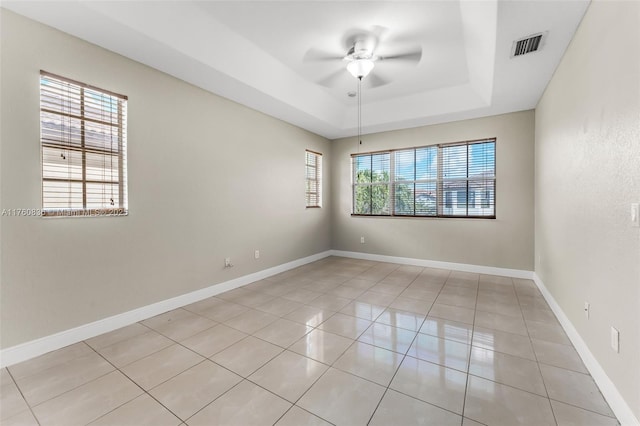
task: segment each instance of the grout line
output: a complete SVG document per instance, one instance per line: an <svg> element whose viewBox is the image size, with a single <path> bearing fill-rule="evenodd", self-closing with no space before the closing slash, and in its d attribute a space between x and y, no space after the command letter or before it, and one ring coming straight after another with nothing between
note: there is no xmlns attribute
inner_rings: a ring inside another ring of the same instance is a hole
<svg viewBox="0 0 640 426"><path fill-rule="evenodd" d="M122 404L110 411L97 418L92 420L92 422L114 411L145 394L153 399L166 409L178 419L182 421L182 419L171 410L163 404L152 395L139 384L123 371L112 363L98 352L94 350L97 354L114 367L116 371L123 375L131 382L140 389L143 393Z"/></svg>
<svg viewBox="0 0 640 426"><path fill-rule="evenodd" d="M476 288L476 294L474 308L474 315L473 322L471 330L472 335L471 337L471 341L469 345L469 355L467 363L467 376L465 382L465 387L462 404L462 422L464 422L464 416L465 412L467 395L470 381L471 358L473 350L473 340L475 333L475 324L477 312L477 303L478 297L480 290L480 274L478 274L478 280Z"/></svg>
<svg viewBox="0 0 640 426"><path fill-rule="evenodd" d="M591 409L579 406L576 405L568 402L558 400L553 398L549 398L550 401L554 401L559 403L573 407L580 410L586 411L590 413L596 414L600 416L606 417L618 421L618 425L621 425L620 424L615 414L613 416L594 411ZM612 409L611 412L613 412Z"/></svg>
<svg viewBox="0 0 640 426"><path fill-rule="evenodd" d="M33 410L33 408L29 402L26 399L23 392L20 388L12 373L9 370L9 368L6 368L7 373L11 379L14 385L20 394L28 409L31 413L33 417L40 426L40 421ZM14 417L23 413L25 411L18 413L11 417ZM9 420L12 418L7 418L9 419L5 419L5 420ZM40 403L47 402L45 401L44 401Z"/></svg>
<svg viewBox="0 0 640 426"><path fill-rule="evenodd" d="M520 302L520 297L516 291L516 297L520 310L527 334L532 351L536 362L537 371L539 372L540 378L542 382L544 387L549 408L552 414L554 420L558 425L558 420L556 417L555 411L552 406L546 382L542 373L539 360L532 341L522 310L522 305ZM515 291L515 284L514 289Z"/></svg>
<svg viewBox="0 0 640 426"><path fill-rule="evenodd" d="M384 391L382 396L378 402L369 419L366 425L369 425L378 409L382 401L386 395L390 388L391 384L395 378L402 365L406 359L408 355L407 354L410 349L415 342L419 335L419 331L422 327L435 301L431 303L431 306L425 315L420 326L416 331L411 343L409 345L406 352L401 355L403 355L402 359L399 363ZM420 274L417 275L407 286L405 289L409 287L416 280ZM437 294L436 299L440 294L444 287L444 283ZM449 273L447 277L451 274ZM399 392L403 394L405 393ZM396 300L398 296L397 295ZM424 267L423 270L424 272ZM446 283L446 278L445 281ZM442 407L437 407L440 408Z"/></svg>
<svg viewBox="0 0 640 426"><path fill-rule="evenodd" d="M299 407L299 408L304 410L304 409L304 408L297 405L297 404L313 387L331 368L335 368L333 365L338 360L358 341L354 339L352 343L342 352L340 356L338 356L334 362L330 365L324 364L328 366L328 368L310 385L294 403L292 407L294 406ZM315 416L331 424L333 424L333 423L314 413L308 412L310 411L305 410L306 411ZM334 313L315 327L314 330L323 323L335 315L335 313ZM286 413L286 412L280 417L281 419ZM312 361L320 362L312 359L312 358L308 358L314 360ZM371 269L373 266L367 269L367 270ZM296 352L290 351L294 354ZM339 371L343 371L341 370L336 368ZM291 410L291 408L287 411L287 412ZM351 374L346 372L345 372L347 374ZM319 308L317 309L321 309L323 308ZM304 356L306 355L302 355L300 356ZM360 376L356 376L354 377L358 377ZM353 317L356 318L358 317Z"/></svg>
<svg viewBox="0 0 640 426"><path fill-rule="evenodd" d="M200 411L228 392L242 382L242 381L247 380L246 378L220 364L216 363L208 357L201 354L192 349L185 346L180 342L170 337L165 335L158 331L145 324L144 325L141 320L139 324L146 327L155 332L172 341L176 344L186 349L203 358L203 360L191 366L184 370L179 372L173 376L162 382L155 385L153 388L154 389L163 384L173 379L179 375L190 369L207 361L211 362L220 367L241 378L239 382L221 394L209 403L193 414L187 418L183 419L166 406L149 392L140 385L123 371L117 367L99 353L97 354L102 357L121 373L153 399L170 412L178 419L183 422L192 417ZM129 365L139 361L157 353L173 345L170 345L130 363L123 366L123 368ZM243 340L244 340L250 336L248 333L247 335L238 341L219 351L213 354L212 356ZM212 320L217 323L213 325L213 326L194 334L193 336L189 336L184 339L185 340L198 334L201 332L208 330L220 324L223 324ZM204 318L211 319L197 313L193 313ZM90 348L93 350L97 353L96 349ZM120 405L116 409L120 407L125 404ZM233 301L228 303L234 303ZM279 354L273 357L278 356ZM135 398L134 399L138 398L139 396ZM114 411L115 409L109 412ZM126 403L131 401L127 401ZM105 415L109 413L105 413Z"/></svg>
<svg viewBox="0 0 640 426"><path fill-rule="evenodd" d="M212 404L216 401L221 398L239 385L247 379L243 378L239 381L239 382L234 385L219 395L211 401L186 418L184 420L179 417L178 418L183 421L182 422L186 424L187 420L188 420L192 418ZM279 397L282 399L284 398Z"/></svg>
<svg viewBox="0 0 640 426"><path fill-rule="evenodd" d="M271 323L257 330L252 335L239 330L247 336L207 357L185 346L180 342L141 322L143 321L136 322L151 331L165 337L173 343L166 347L161 348L140 358L120 367L116 367L112 362L107 359L95 348L87 343L88 339L81 341L89 348L114 368L114 370L75 387L51 398L46 401L48 401L63 395L100 378L117 371L141 389L143 393L103 414L92 421L96 420L103 417L145 394L149 395L155 401L183 422L191 418L245 381L257 386L283 400L290 403L292 402L247 378L277 357L281 355L286 351L299 355L312 360L315 362L320 362L305 355L294 352L289 349L294 344L304 338L309 333L315 330L320 330L352 341L331 363L326 362L322 362L327 368L302 394L277 420L281 419L295 406L317 417L327 421L318 415L296 405L316 384L326 373L332 369L336 370L376 385L381 386L380 384L359 375L341 369L334 366L339 359L356 344L367 344L379 349L379 346L358 340L364 333L376 324L384 324L377 322L381 315L399 298L404 297L402 295L411 285L415 283L425 270L430 268L422 267L417 267L422 270L407 284L391 284L383 283L383 281L402 268L403 265L398 265L391 269L385 266L383 273L390 269L386 275L378 274L376 279L363 278L362 275L373 271L377 266L386 264L378 262L371 263L363 270L355 275L351 275L344 272L347 275L342 275L341 263L328 261L329 257L318 261L318 267L308 269L295 273L290 273L298 268L278 274L284 278L274 281L267 278L263 279L269 282L269 286L280 285L289 285L289 280L295 277L304 278L304 275L312 271L321 271L325 268L328 275L345 278L346 280L334 286L335 282L332 280L321 282L322 286L321 296L328 296L350 300L345 306L355 302L360 302L375 306L376 305L356 299L366 292L371 291L378 294L384 294L393 297L389 303L382 306L383 310L379 315L369 319L364 319L370 322L369 326L361 333L354 338L344 336L318 328L327 321L334 317L338 312L356 319L361 319L355 315L345 314L342 311L344 307L337 312L313 306L306 303L313 303L313 299L307 302L292 301L301 304L296 309L283 315L269 314L281 319L289 320L286 316L304 307L309 307L331 313L330 315L314 326L304 335L297 339L290 345L285 348L256 336L254 334L271 325ZM154 397L146 390L121 370L127 366L156 354L159 352L172 346L174 344L178 345L203 358L202 360L177 373L161 383L154 385L153 389L173 379L188 370L208 361L224 369L241 378L240 381L228 389L184 420ZM402 330L410 331L415 333L405 352L390 351L402 356L387 385L383 386L384 390L374 409L371 414L367 423L371 422L380 405L390 389L408 397L425 403L460 416L463 422L467 394L471 377L478 377L482 379L501 384L501 385L537 396L542 397L539 394L510 385L498 382L479 376L470 373L471 361L471 353L474 347L479 347L474 345L475 335L476 318L478 311L478 298L481 292L480 279L483 274L475 273L478 277L475 288L475 298L473 323L471 325L471 340L468 345L469 347L469 355L466 372L437 363L424 360L420 360L440 367L462 372L466 374L466 380L464 393L462 403L462 414L460 414L396 390L390 387L402 365L409 356L408 351L416 342L420 335L420 331L429 317L429 315L441 294L449 288L454 288L453 295L457 295L455 288L462 288L467 289L467 286L461 286L447 285L447 281L451 278L452 270L447 270L447 275L437 291L436 297L431 303L420 299L411 299L417 301L420 305L430 303L429 307L416 330L407 329L391 324L385 324L384 325ZM241 342L246 340L249 336L271 344L281 349L278 353L266 361L260 364L258 368L251 372L245 377L216 362L211 359L215 355L224 351ZM541 364L548 365L539 361L533 345L533 340L529 331L526 318L524 316L523 309L520 298L528 295L517 292L513 278L510 278L510 285L515 294L520 316L524 324L528 339L532 349L537 368L543 383L545 389L546 397L555 421L555 413L551 404L552 399L549 396L547 385L542 376L541 368ZM362 291L356 298L337 296L329 293L345 285L350 281L355 279L361 279L373 282L372 286L366 289L357 288ZM264 295L268 300L259 303L256 307L240 304L239 305L258 312L266 313L256 308L261 305L277 299L285 301L291 301L282 296L288 292L275 296L258 290L250 289L244 289L256 294ZM212 321L213 325L190 336L186 337L183 341L217 326L222 325L229 326L222 322L215 320L200 313L191 311L185 307L180 307L175 309L181 309L192 314ZM370 289L379 284L385 284L397 287L403 289L397 294L380 293ZM35 414L31 406L26 400L20 388L8 368L7 371L34 418L40 423ZM616 418L562 401L558 402L606 417L616 419ZM141 336L149 331L144 332L128 338L116 341L100 349L101 350L107 347L127 341ZM592 378L591 374L587 374L562 367L555 367L581 374L586 375ZM219 299L224 303L228 303L239 304L235 300ZM248 310L226 319L227 321L250 311ZM505 354L519 359L532 360L514 355L510 354ZM500 330L494 330L501 332L521 336L523 335ZM305 282L305 286L316 282L312 279ZM439 339L450 340L443 337L428 335ZM416 316L422 316L422 313L410 312ZM445 318L435 318L444 321L452 321ZM458 305L447 305L458 308L463 307ZM575 349L572 343L564 346L569 346ZM481 348L482 349L494 351L493 349ZM486 311L490 313L497 314L497 312ZM313 265L313 262L303 266ZM442 277L432 277L439 280ZM495 293L490 291L489 296ZM177 323L182 319L174 321ZM37 405L47 402L43 401ZM381 349L388 350L386 347ZM297 324L303 324L296 321ZM327 269L326 265L330 265ZM359 269L354 266L354 269ZM499 353L503 352L493 351Z"/></svg>
<svg viewBox="0 0 640 426"><path fill-rule="evenodd" d="M343 371L346 374L351 374L344 371L334 367L333 366L351 347L359 341L356 339L352 339L353 341L335 360L334 362L330 364L326 370L309 386L295 402L293 405L300 408L304 410L304 409L304 408L297 405L300 400L309 392L322 377L329 371L330 371L332 367L339 371ZM319 329L316 327L318 327L331 318L335 315L335 313L331 315L326 319L317 325L314 329ZM306 411L323 420L331 424L333 424L326 419L314 413L308 412L310 411L305 410ZM373 266L367 269L367 270L371 269ZM362 379L364 379L363 378L353 375ZM323 308L319 308L317 309L321 309ZM373 324L373 323L374 322L370 323ZM353 317L356 318L358 317Z"/></svg>

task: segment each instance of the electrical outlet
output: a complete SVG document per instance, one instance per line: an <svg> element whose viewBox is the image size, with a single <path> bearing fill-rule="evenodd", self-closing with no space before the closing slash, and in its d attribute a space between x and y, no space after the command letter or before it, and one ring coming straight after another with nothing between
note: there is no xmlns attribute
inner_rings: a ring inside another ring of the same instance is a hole
<svg viewBox="0 0 640 426"><path fill-rule="evenodd" d="M631 206L631 223L633 227L640 227L640 204L638 203L632 203Z"/></svg>
<svg viewBox="0 0 640 426"><path fill-rule="evenodd" d="M257 259L261 258L260 257L260 252L259 250L255 250L254 254L254 258Z"/></svg>
<svg viewBox="0 0 640 426"><path fill-rule="evenodd" d="M584 302L584 311L586 319L589 319L590 313L590 303L588 302Z"/></svg>
<svg viewBox="0 0 640 426"><path fill-rule="evenodd" d="M228 268L233 266L232 262L231 264L231 259L232 258L228 257L226 258L225 259L225 267Z"/></svg>
<svg viewBox="0 0 640 426"><path fill-rule="evenodd" d="M361 236L360 243L363 244L365 243L365 239L364 236Z"/></svg>
<svg viewBox="0 0 640 426"><path fill-rule="evenodd" d="M613 350L617 353L619 353L619 331L615 327L611 326L611 346Z"/></svg>

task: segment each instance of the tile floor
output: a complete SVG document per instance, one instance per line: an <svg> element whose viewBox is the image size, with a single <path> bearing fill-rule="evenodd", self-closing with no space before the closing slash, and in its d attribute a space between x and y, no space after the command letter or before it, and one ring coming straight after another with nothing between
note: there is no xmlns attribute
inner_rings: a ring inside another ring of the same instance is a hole
<svg viewBox="0 0 640 426"><path fill-rule="evenodd" d="M1 425L281 425L518 425L617 425L617 420L533 281L335 257L331 257L251 284L1 370Z"/></svg>

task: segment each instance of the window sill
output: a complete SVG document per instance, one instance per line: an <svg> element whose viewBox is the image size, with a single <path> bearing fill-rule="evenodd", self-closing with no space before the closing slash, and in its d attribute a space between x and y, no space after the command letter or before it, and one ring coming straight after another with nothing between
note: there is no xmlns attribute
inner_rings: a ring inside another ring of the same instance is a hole
<svg viewBox="0 0 640 426"><path fill-rule="evenodd" d="M418 218L423 219L496 219L496 216L467 216L435 215L430 216L422 215L386 215L382 214L378 215L368 214L353 214L352 212L351 217L360 217L367 218L365 217L382 218L407 218L414 219Z"/></svg>

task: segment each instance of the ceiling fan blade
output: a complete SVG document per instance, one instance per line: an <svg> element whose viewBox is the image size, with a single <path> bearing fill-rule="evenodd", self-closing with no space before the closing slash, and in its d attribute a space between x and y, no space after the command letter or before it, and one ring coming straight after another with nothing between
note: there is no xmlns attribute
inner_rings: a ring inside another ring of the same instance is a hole
<svg viewBox="0 0 640 426"><path fill-rule="evenodd" d="M370 73L364 80L365 82L369 88L374 88L382 86L390 83L390 81L381 77L374 73Z"/></svg>
<svg viewBox="0 0 640 426"><path fill-rule="evenodd" d="M305 54L303 58L303 62L307 62L316 61L316 62L323 61L330 61L337 60L341 61L344 56L338 55L315 48L310 48Z"/></svg>
<svg viewBox="0 0 640 426"><path fill-rule="evenodd" d="M381 60L399 60L413 62L417 63L420 62L422 55L422 48L414 51L400 54L384 56L379 58Z"/></svg>
<svg viewBox="0 0 640 426"><path fill-rule="evenodd" d="M378 41L384 40L387 36L389 32L389 28L382 26L378 25L374 25L372 28L371 33L375 36Z"/></svg>
<svg viewBox="0 0 640 426"><path fill-rule="evenodd" d="M333 72L326 77L318 81L317 83L323 86L331 88L332 87L336 84L338 80L346 74L346 70L345 68L341 68Z"/></svg>

